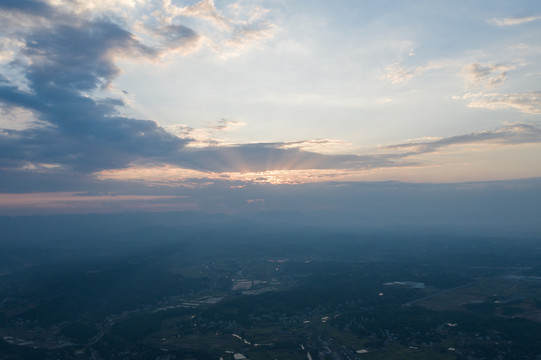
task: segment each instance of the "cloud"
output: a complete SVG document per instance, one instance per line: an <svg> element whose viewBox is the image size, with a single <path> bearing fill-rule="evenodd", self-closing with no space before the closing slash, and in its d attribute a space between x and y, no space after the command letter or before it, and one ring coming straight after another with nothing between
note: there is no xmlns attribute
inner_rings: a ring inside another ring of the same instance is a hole
<svg viewBox="0 0 541 360"><path fill-rule="evenodd" d="M118 169L147 164L160 165L167 164L208 172L241 171L259 171L293 169L313 169L386 166L393 162L392 156L329 155L305 150L307 146L300 143L262 143L219 146L211 135L229 130L242 123L224 119L206 129L208 141L200 148L187 146L201 143L201 139L195 138L196 130L184 126L181 136L175 136L151 120L141 120L120 116L118 110L125 102L115 98L96 99L90 95L98 89L106 89L120 72L115 62L120 57L155 59L163 52L162 48L145 45L127 29L107 18L87 19L74 13L63 13L67 20L58 24L53 22L39 29L31 29L21 33L25 44L19 55L25 58L18 65L28 84L28 91L3 78L0 82L0 102L11 112L21 108L31 113L41 125L17 129L3 129L0 133L0 166L13 171L27 171L31 173L49 172L59 176L72 172L91 174L110 169ZM171 24L160 28L160 35L170 48L178 48L197 39L198 33L182 25Z"/></svg>
<svg viewBox="0 0 541 360"><path fill-rule="evenodd" d="M431 153L435 152L443 148L460 145L464 145L486 143L490 143L512 145L534 143L541 143L541 127L536 124L517 124L507 126L494 130L481 131L468 134L435 139L426 141L415 141L392 145L382 147L383 150L393 150L406 151L405 155L409 155Z"/></svg>
<svg viewBox="0 0 541 360"><path fill-rule="evenodd" d="M31 204L36 204L40 203L48 205L57 201L68 202L98 202L115 200L120 201L154 200L160 200L182 198L184 196L177 196L133 195L117 195L95 194L89 195L84 193L70 192L55 192L53 193L14 194L0 194L0 198L2 203L8 206L21 206Z"/></svg>
<svg viewBox="0 0 541 360"><path fill-rule="evenodd" d="M120 109L126 105L123 101L114 97L98 98L94 95L101 89L106 91L120 73L117 63L119 57L154 61L170 51L188 52L200 43L202 34L174 20L152 27L155 44L149 44L138 37L117 19L80 13L39 1L23 0L0 2L0 17L5 18L18 18L0 31L4 37L13 36L14 41L10 62L24 77L25 87L7 76L0 75L0 103L3 112L20 126L0 126L0 169L4 191L39 181L56 190L66 187L88 186L98 188L94 181L102 174L120 169L163 167L171 166L201 173L252 173L257 180L256 172L328 170L345 170L374 169L416 165L407 159L415 154L473 140L473 134L419 144L411 143L386 147L397 152L361 155L342 153L347 144L336 140L325 139L245 144L227 144L223 139L224 133L243 124L226 118L200 129L180 125L174 130L162 128L157 122L121 116ZM231 26L224 30L233 47L259 41L272 35L273 27L260 16L251 16L248 20L222 19L211 1L202 1L198 10L192 9L192 16L210 16L215 24L224 21ZM477 134L477 141L510 143L524 141L529 133L531 143L540 134L522 124L523 133L509 129ZM489 81L505 72L502 68L489 68L481 66L470 71L481 81ZM443 62L432 62L397 75L398 82L428 70L445 67ZM539 93L530 93L530 97L521 102L524 108L530 100L530 113L540 113ZM31 19L35 20L30 28L25 25ZM406 150L406 145L418 149L413 151Z"/></svg>
<svg viewBox="0 0 541 360"><path fill-rule="evenodd" d="M113 1L107 0L49 0L51 4L53 4L57 6L66 7L74 11L79 13L84 12L100 12L113 11L117 12L123 9L129 9L137 7L139 5L144 4L146 0L117 0Z"/></svg>
<svg viewBox="0 0 541 360"><path fill-rule="evenodd" d="M346 148L352 145L344 141L339 140L327 139L317 139L313 140L294 141L285 143L280 148L287 149L294 149L294 148L306 151L310 151L320 153L338 153L343 152L345 148Z"/></svg>
<svg viewBox="0 0 541 360"><path fill-rule="evenodd" d="M15 60L15 56L18 49L20 49L24 46L24 42L20 41L20 40L8 38L0 38L0 65L4 63L8 64L14 60Z"/></svg>
<svg viewBox="0 0 541 360"><path fill-rule="evenodd" d="M0 132L3 130L22 130L31 127L38 127L46 126L48 125L37 120L34 115L32 111L19 107L14 107L2 106L0 103Z"/></svg>
<svg viewBox="0 0 541 360"><path fill-rule="evenodd" d="M218 120L220 121L201 128L195 128L181 124L171 125L165 127L166 130L182 139L189 139L190 141L187 146L194 148L223 145L225 141L219 137L223 134L244 125L244 123L238 121L223 119Z"/></svg>
<svg viewBox="0 0 541 360"><path fill-rule="evenodd" d="M238 121L223 119L223 118L219 120L217 124L211 127L212 130L221 131L229 131L233 129L244 125L244 123Z"/></svg>
<svg viewBox="0 0 541 360"><path fill-rule="evenodd" d="M448 70L462 67L462 74L471 84L478 85L482 85L488 88L494 88L498 86L506 80L508 72L515 69L515 66L510 64L488 64L484 65L476 62L464 66L464 61L459 59L439 59L414 67L406 67L400 62L395 62L389 65L385 69L385 76L388 81L393 84L398 84L405 83L411 80L415 77L430 71L437 70L449 71Z"/></svg>
<svg viewBox="0 0 541 360"><path fill-rule="evenodd" d="M511 65L501 64L489 64L485 66L478 63L472 63L463 68L463 73L467 80L472 84L482 84L488 88L494 88L500 85L507 77L507 72L515 69L515 67Z"/></svg>
<svg viewBox="0 0 541 360"><path fill-rule="evenodd" d="M35 91L51 90L84 91L106 86L120 73L114 62L115 58L120 56L133 57L152 57L157 55L157 51L141 43L129 32L114 23L107 20L93 20L74 26L61 25L49 30L43 29L26 37L26 46L23 52L31 62L28 67L27 77L32 83Z"/></svg>
<svg viewBox="0 0 541 360"><path fill-rule="evenodd" d="M247 199L246 202L248 204L263 205L265 201L264 199Z"/></svg>
<svg viewBox="0 0 541 360"><path fill-rule="evenodd" d="M217 182L229 181L232 188L242 188L247 183L295 184L327 181L346 178L349 176L358 174L358 171L347 169L338 170L336 169L330 169L280 170L271 170L255 172L223 172L219 173L211 172L204 172L168 165L164 166L142 167L133 167L125 169L107 170L102 171L96 174L96 178L105 181L112 180L143 184L154 187L159 186L164 187L185 188L206 187Z"/></svg>
<svg viewBox="0 0 541 360"><path fill-rule="evenodd" d="M399 63L394 63L387 66L385 70L386 72L386 76L387 80L393 84L397 84L401 83L406 82L412 79L416 73L419 73L414 69L409 69L400 65Z"/></svg>
<svg viewBox="0 0 541 360"><path fill-rule="evenodd" d="M27 60L17 63L28 82L29 91L24 91L6 79L0 80L0 103L9 110L15 111L20 108L30 111L44 126L15 130L3 130L0 134L0 165L18 168L35 163L56 164L68 170L91 172L99 169L123 167L136 159L162 157L164 153L178 151L188 142L172 135L152 121L127 118L118 115L117 108L124 105L122 101L114 98L94 99L87 94L99 88L106 88L120 71L115 64L115 59L122 56L152 58L158 55L159 51L143 44L129 32L118 25L106 19L83 20L74 16L70 25L49 26L24 34L25 46L20 53ZM186 39L194 36L191 32L185 32Z"/></svg>
<svg viewBox="0 0 541 360"><path fill-rule="evenodd" d="M193 210L197 209L197 205L192 203L185 196L163 195L152 195L92 194L72 192L35 192L23 194L0 194L0 214L9 209L6 213L13 214L15 213L23 215L29 213L68 213L72 214L77 213L90 213L132 211L135 209L143 209L146 211L169 211L174 210L178 211Z"/></svg>
<svg viewBox="0 0 541 360"><path fill-rule="evenodd" d="M523 92L525 93L505 94L494 93L484 94L468 93L459 98L469 101L468 107L473 108L483 108L493 110L503 110L512 109L529 114L541 114L541 92Z"/></svg>
<svg viewBox="0 0 541 360"><path fill-rule="evenodd" d="M494 25L503 27L508 26L520 25L523 24L528 23L539 20L541 19L541 16L524 16L522 17L518 17L498 18L494 18L488 21L488 23Z"/></svg>
<svg viewBox="0 0 541 360"><path fill-rule="evenodd" d="M216 8L213 0L202 0L190 6L181 7L177 7L171 4L171 0L165 0L165 8L169 10L172 14L190 17L195 17L211 21L214 25L223 30L230 30L232 26L231 21L223 16Z"/></svg>
<svg viewBox="0 0 541 360"><path fill-rule="evenodd" d="M233 33L233 36L225 42L226 47L235 48L238 50L245 48L273 36L275 31L275 25L269 22L264 21L254 24L248 24L237 27Z"/></svg>
<svg viewBox="0 0 541 360"><path fill-rule="evenodd" d="M165 0L161 11L155 12L155 17L160 23L169 25L178 19L184 17L188 17L208 21L216 27L220 32L207 31L206 38L212 49L220 53L221 57L225 57L238 56L242 51L262 43L266 39L273 37L275 30L275 25L262 18L268 12L252 4L249 8L245 8L237 4L230 5L227 9L233 9L231 16L226 16L219 10L216 7L213 0L202 0L192 5L186 6L178 6L174 4L169 0Z"/></svg>
<svg viewBox="0 0 541 360"><path fill-rule="evenodd" d="M43 1L35 0L3 0L0 4L0 9L3 15L12 14L19 14L35 16L43 17L47 17L53 13L53 9L50 5Z"/></svg>
<svg viewBox="0 0 541 360"><path fill-rule="evenodd" d="M201 47L201 36L191 29L182 25L170 25L166 25L152 30L154 35L161 40L159 46L159 54L166 54L172 51L180 51L186 54L196 51Z"/></svg>
<svg viewBox="0 0 541 360"><path fill-rule="evenodd" d="M48 26L53 21L66 22L71 19L59 16L62 10L56 9L44 1L36 0L9 0L5 1L0 1L0 22L2 25L0 28L0 36L10 34L4 37L13 39L20 37L14 32L26 32L31 30ZM13 30L11 34L8 33Z"/></svg>
<svg viewBox="0 0 541 360"><path fill-rule="evenodd" d="M431 61L423 65L409 68L404 66L399 62L395 62L389 65L385 69L385 76L387 80L393 84L397 84L404 83L410 81L414 77L424 73L428 71L447 68L450 66L454 65L454 61L445 60L445 59L443 60Z"/></svg>
<svg viewBox="0 0 541 360"><path fill-rule="evenodd" d="M216 172L254 172L274 170L331 169L362 168L368 168L388 166L401 166L395 162L395 158L400 157L393 154L381 154L369 155L339 154L334 155L305 151L295 148L286 148L291 143L256 143L228 146L212 146L201 148L187 148L169 161L180 166L201 171Z"/></svg>

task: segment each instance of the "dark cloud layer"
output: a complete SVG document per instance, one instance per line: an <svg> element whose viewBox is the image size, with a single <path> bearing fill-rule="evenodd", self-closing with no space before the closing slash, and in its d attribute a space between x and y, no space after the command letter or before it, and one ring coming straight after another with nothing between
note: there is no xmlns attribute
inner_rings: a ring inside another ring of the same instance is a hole
<svg viewBox="0 0 541 360"><path fill-rule="evenodd" d="M40 16L47 16L53 12L52 8L47 4L41 1L31 0L3 0L0 3L0 10L6 12L19 12L25 14Z"/></svg>
<svg viewBox="0 0 541 360"><path fill-rule="evenodd" d="M455 136L448 137L430 141L411 142L387 146L383 149L390 150L409 150L411 154L416 154L431 153L436 151L441 148L458 145L463 145L481 143L518 144L537 143L541 143L541 127L536 124L517 124L507 126L494 130L490 130Z"/></svg>
<svg viewBox="0 0 541 360"><path fill-rule="evenodd" d="M156 56L156 50L142 44L130 33L108 19L88 20L72 25L61 25L32 32L24 37L26 45L22 51L26 59L23 69L30 91L24 91L4 79L0 84L0 101L7 107L19 107L31 110L47 126L30 128L18 131L4 131L0 134L1 160L2 166L19 167L29 163L39 163L56 164L72 170L87 172L103 169L124 167L138 158L150 159L179 151L187 142L172 135L152 121L127 118L118 115L116 108L124 105L120 99L95 100L84 93L106 86L120 73L114 62L114 56L151 57ZM39 8L40 3L29 1L24 10L32 4ZM192 37L193 33L187 33L186 37Z"/></svg>
<svg viewBox="0 0 541 360"><path fill-rule="evenodd" d="M401 157L397 155L370 155L366 156L354 155L329 155L305 151L294 148L281 148L288 143L257 143L244 145L212 147L183 151L177 161L183 166L204 171L255 171L276 170L307 169L332 169L365 168L392 166L399 166L392 160Z"/></svg>

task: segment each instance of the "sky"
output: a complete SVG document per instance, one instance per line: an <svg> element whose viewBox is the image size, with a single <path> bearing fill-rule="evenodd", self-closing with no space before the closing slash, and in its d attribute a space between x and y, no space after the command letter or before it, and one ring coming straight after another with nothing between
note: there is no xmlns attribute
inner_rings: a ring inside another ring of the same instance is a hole
<svg viewBox="0 0 541 360"><path fill-rule="evenodd" d="M1 0L0 9L0 214L99 212L138 210L183 210L230 211L268 208L332 208L344 206L348 194L359 196L358 186L377 187L384 198L386 186L423 189L426 199L436 189L459 191L467 184L478 183L483 190L498 180L501 188L532 186L529 192L539 198L539 186L523 179L541 179L541 5L540 1L438 1L327 1L259 0L241 1L129 0ZM340 201L328 196L341 186ZM296 196L294 206L286 200ZM315 201L322 193L327 200Z"/></svg>

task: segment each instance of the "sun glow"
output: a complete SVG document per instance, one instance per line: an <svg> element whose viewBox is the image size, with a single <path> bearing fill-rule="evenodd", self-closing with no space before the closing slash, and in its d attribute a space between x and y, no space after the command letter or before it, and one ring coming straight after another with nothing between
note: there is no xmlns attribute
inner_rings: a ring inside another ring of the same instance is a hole
<svg viewBox="0 0 541 360"><path fill-rule="evenodd" d="M513 146L490 143L466 144L458 146L460 151L451 152L444 149L426 154L411 155L410 163L398 163L394 166L388 166L369 168L337 169L284 169L260 171L201 171L169 165L155 166L135 166L123 169L104 170L93 174L98 180L107 180L128 181L154 186L195 188L208 186L218 183L230 182L229 187L234 188L242 187L246 184L290 185L329 182L380 181L432 182L441 183L457 181L503 180L510 179L514 171L520 171L524 163L535 163L540 144L532 144ZM527 174L531 177L540 177L539 168L532 166ZM243 168L236 166L232 168Z"/></svg>
<svg viewBox="0 0 541 360"><path fill-rule="evenodd" d="M269 184L277 185L282 184L296 184L313 183L329 181L349 181L359 177L366 173L368 170L321 170L317 169L299 170L272 170L257 172L204 172L166 165L159 167L134 167L125 169L107 170L94 174L98 179L103 180L107 179L151 183L157 186L183 186L188 187L205 186L211 184L215 181L224 181ZM237 187L242 185L231 185Z"/></svg>

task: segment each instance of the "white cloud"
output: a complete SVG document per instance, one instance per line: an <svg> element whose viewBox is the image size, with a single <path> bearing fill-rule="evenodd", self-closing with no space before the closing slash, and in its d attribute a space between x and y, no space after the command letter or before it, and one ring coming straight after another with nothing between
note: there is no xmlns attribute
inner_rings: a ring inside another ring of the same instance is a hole
<svg viewBox="0 0 541 360"><path fill-rule="evenodd" d="M228 132L240 127L245 126L243 122L225 119L221 119L213 124L209 124L208 126L200 128L194 128L181 124L166 126L163 127L169 132L180 138L193 140L189 143L188 147L197 148L224 145L231 145L226 143L221 138L225 132Z"/></svg>
<svg viewBox="0 0 541 360"><path fill-rule="evenodd" d="M216 8L213 0L202 0L190 6L180 7L171 4L171 0L164 0L164 9L173 16L179 16L194 17L211 21L214 25L223 30L228 31L232 29L232 22L221 14Z"/></svg>
<svg viewBox="0 0 541 360"><path fill-rule="evenodd" d="M483 85L488 88L494 88L500 85L507 77L507 72L515 69L515 66L511 65L503 64L489 64L484 66L478 63L472 63L463 68L463 73L465 77L471 84L478 85Z"/></svg>
<svg viewBox="0 0 541 360"><path fill-rule="evenodd" d="M169 0L164 0L162 8L153 12L152 20L157 20L160 27L173 25L180 18L187 17L210 22L218 31L210 29L203 30L197 29L207 44L224 58L240 55L245 49L256 46L269 38L273 37L275 32L275 25L264 18L269 11L254 5L242 6L237 3L228 5L224 10L228 11L227 17L221 10L216 8L213 0L202 0L192 5L186 6L177 6Z"/></svg>
<svg viewBox="0 0 541 360"><path fill-rule="evenodd" d="M10 107L4 106L0 103L0 133L3 130L22 130L30 128L43 127L47 124L38 120L34 113L30 110L20 107Z"/></svg>
<svg viewBox="0 0 541 360"><path fill-rule="evenodd" d="M490 24L498 26L511 26L523 24L539 20L541 19L541 16L526 16L522 17L514 17L504 18L498 19L500 18L494 18L488 21Z"/></svg>
<svg viewBox="0 0 541 360"><path fill-rule="evenodd" d="M541 114L541 92L522 92L524 93L504 94L495 93L483 94L479 94L469 93L459 98L469 101L468 107L473 108L482 108L494 110L503 110L512 109L529 114Z"/></svg>
<svg viewBox="0 0 541 360"><path fill-rule="evenodd" d="M385 68L386 75L386 79L393 84L398 84L410 81L414 77L422 74L428 71L442 69L446 69L457 65L457 61L453 60L445 59L430 61L425 64L420 66L408 68L401 65L400 62L396 62L389 65Z"/></svg>
<svg viewBox="0 0 541 360"><path fill-rule="evenodd" d="M21 40L14 38L2 37L0 40L0 64L4 63L8 63L14 60L16 55L20 49L24 47L25 43Z"/></svg>
<svg viewBox="0 0 541 360"><path fill-rule="evenodd" d="M102 14L114 14L115 18L120 18L128 22L134 11L141 8L149 5L147 0L117 0L113 1L107 0L49 0L48 3L52 6L61 11L68 12L72 12L80 15L95 16L99 16Z"/></svg>
<svg viewBox="0 0 541 360"><path fill-rule="evenodd" d="M244 26L239 27L234 31L233 36L226 44L233 45L241 45L258 41L264 39L272 37L274 33L275 26L269 22L266 21L255 24L248 24Z"/></svg>
<svg viewBox="0 0 541 360"><path fill-rule="evenodd" d="M242 126L244 125L244 123L237 121L225 119L224 120L223 118L218 121L216 125L209 127L213 130L218 131L229 131Z"/></svg>
<svg viewBox="0 0 541 360"><path fill-rule="evenodd" d="M409 69L404 67L397 63L394 63L386 67L386 76L387 80L393 84L397 84L405 82L411 80L416 73L415 69Z"/></svg>
<svg viewBox="0 0 541 360"><path fill-rule="evenodd" d="M293 149L295 148L304 151L320 153L324 154L339 153L343 153L345 149L351 147L352 144L341 140L327 139L316 139L312 140L297 141L284 143L278 148L289 149Z"/></svg>

